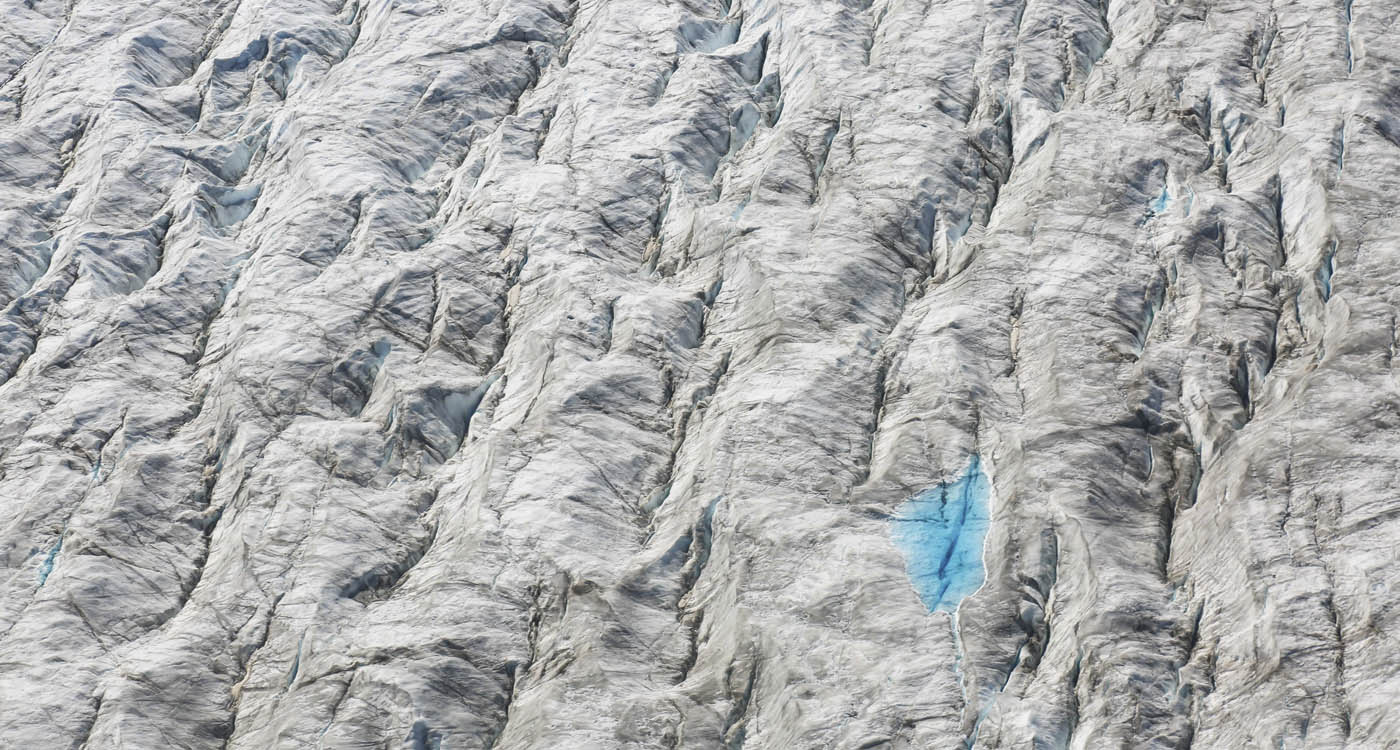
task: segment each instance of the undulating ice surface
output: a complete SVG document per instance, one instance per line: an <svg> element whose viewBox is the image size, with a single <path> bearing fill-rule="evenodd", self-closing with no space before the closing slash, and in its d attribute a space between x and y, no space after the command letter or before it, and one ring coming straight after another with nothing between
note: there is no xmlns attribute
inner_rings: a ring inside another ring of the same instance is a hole
<svg viewBox="0 0 1400 750"><path fill-rule="evenodd" d="M1002 749L1383 750L1400 747L1400 9L1395 0L0 0L0 748L626 750Z"/></svg>
<svg viewBox="0 0 1400 750"><path fill-rule="evenodd" d="M965 472L955 480L921 492L898 508L892 522L892 538L905 557L909 577L924 604L930 611L939 610L954 612L961 601L980 587L985 579L982 548L990 520L990 483L980 467L980 459L974 456Z"/></svg>

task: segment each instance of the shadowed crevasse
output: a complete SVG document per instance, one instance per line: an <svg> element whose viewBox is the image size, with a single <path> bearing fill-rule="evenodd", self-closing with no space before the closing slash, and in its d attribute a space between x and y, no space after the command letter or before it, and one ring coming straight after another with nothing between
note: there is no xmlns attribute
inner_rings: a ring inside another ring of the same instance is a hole
<svg viewBox="0 0 1400 750"><path fill-rule="evenodd" d="M891 537L905 557L907 574L927 610L954 612L963 599L977 590L984 582L983 544L990 521L990 482L980 467L980 458L974 456L965 472L957 479L924 491L902 504L892 522Z"/></svg>

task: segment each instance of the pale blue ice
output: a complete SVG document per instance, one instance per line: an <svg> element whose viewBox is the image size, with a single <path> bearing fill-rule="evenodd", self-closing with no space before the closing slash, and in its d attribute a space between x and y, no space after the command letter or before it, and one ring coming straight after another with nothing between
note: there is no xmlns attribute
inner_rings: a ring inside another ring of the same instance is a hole
<svg viewBox="0 0 1400 750"><path fill-rule="evenodd" d="M1153 213L1159 214L1164 212L1170 198L1170 194L1168 190L1168 186L1164 184L1161 192L1156 198L1151 201L1149 206Z"/></svg>
<svg viewBox="0 0 1400 750"><path fill-rule="evenodd" d="M983 544L990 522L990 482L981 469L979 458L974 455L967 470L957 480L923 491L899 507L892 521L891 537L905 557L907 573L920 599L929 611L955 611L963 599L977 590L984 582Z"/></svg>
<svg viewBox="0 0 1400 750"><path fill-rule="evenodd" d="M40 564L38 572L38 580L39 586L43 586L54 569L56 558L62 547L62 538L50 549L45 558Z"/></svg>

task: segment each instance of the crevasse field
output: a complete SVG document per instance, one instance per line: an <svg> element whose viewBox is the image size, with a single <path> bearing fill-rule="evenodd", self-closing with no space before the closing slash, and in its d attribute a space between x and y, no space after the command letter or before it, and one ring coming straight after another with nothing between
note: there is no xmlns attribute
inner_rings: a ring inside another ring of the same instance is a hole
<svg viewBox="0 0 1400 750"><path fill-rule="evenodd" d="M1400 749L1400 380L1400 3L1364 0L0 0L0 749L830 750Z"/></svg>

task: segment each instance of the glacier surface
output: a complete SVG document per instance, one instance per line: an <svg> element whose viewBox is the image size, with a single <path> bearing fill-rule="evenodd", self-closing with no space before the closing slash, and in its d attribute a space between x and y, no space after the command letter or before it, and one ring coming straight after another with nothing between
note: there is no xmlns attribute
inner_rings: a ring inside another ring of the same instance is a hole
<svg viewBox="0 0 1400 750"><path fill-rule="evenodd" d="M1400 4L1367 0L0 0L0 748L473 748L479 750L1009 748L1379 749L1400 747L1400 209Z"/></svg>

